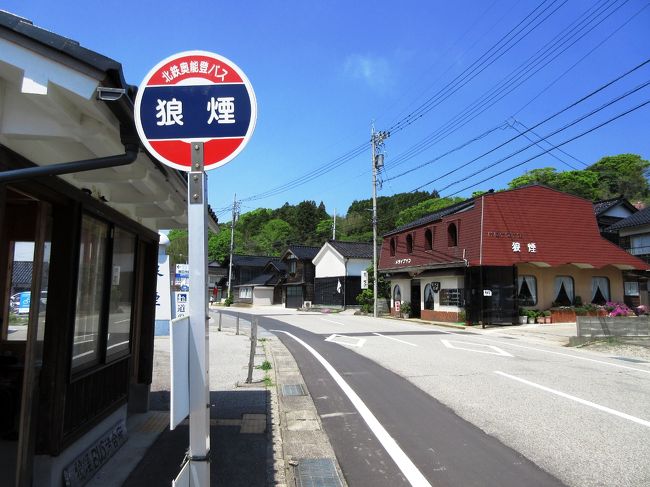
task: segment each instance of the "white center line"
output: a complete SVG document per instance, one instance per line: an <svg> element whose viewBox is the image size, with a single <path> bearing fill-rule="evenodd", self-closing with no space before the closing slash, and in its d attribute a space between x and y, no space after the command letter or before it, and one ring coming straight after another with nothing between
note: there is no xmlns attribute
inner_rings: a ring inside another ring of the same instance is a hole
<svg viewBox="0 0 650 487"><path fill-rule="evenodd" d="M431 487L431 485L415 465L394 440L361 399L329 362L328 362L312 347L297 337L285 331L277 330L269 330L276 333L280 332L285 334L293 339L304 347L318 360L332 377L349 399L387 452L395 462L408 481L415 487Z"/></svg>
<svg viewBox="0 0 650 487"><path fill-rule="evenodd" d="M499 371L495 371L496 374L518 381L522 383L562 397L575 401L579 403L593 408L628 420L650 428L650 422L610 408L591 402L545 386Z"/></svg>
<svg viewBox="0 0 650 487"><path fill-rule="evenodd" d="M374 335L399 342L405 344L416 347L418 347L418 345L405 341L395 338L380 334L380 333L373 332Z"/></svg>

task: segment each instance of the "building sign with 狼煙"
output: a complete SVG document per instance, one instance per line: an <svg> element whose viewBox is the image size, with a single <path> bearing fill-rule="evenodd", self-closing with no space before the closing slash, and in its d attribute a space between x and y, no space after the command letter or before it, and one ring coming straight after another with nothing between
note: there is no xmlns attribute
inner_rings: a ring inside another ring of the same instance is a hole
<svg viewBox="0 0 650 487"><path fill-rule="evenodd" d="M513 253L521 253L523 249L524 250L527 250L528 253L536 253L537 251L537 247L536 243L532 242L526 243L524 248L522 243L514 241L513 241L511 245Z"/></svg>
<svg viewBox="0 0 650 487"><path fill-rule="evenodd" d="M192 164L192 147L196 142L202 144L204 170L212 169L227 163L239 154L251 137L257 119L257 107L255 95L250 82L241 69L231 61L219 55L204 51L186 51L171 56L158 63L145 77L138 90L135 103L136 128L143 144L162 163L180 170L190 171Z"/></svg>

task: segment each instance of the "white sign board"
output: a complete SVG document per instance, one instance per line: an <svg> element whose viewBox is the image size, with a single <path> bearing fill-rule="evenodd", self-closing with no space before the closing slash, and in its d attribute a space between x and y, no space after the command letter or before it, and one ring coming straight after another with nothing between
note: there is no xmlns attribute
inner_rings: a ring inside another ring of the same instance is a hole
<svg viewBox="0 0 650 487"><path fill-rule="evenodd" d="M362 271L361 272L361 289L368 289L369 281L368 275L368 271L364 270Z"/></svg>
<svg viewBox="0 0 650 487"><path fill-rule="evenodd" d="M483 290L483 296L487 297L491 297L492 295L492 291L490 290Z"/></svg>
<svg viewBox="0 0 650 487"><path fill-rule="evenodd" d="M175 307L174 305L175 313L174 318L180 318L189 315L189 309L188 300L189 292L175 292L174 295Z"/></svg>

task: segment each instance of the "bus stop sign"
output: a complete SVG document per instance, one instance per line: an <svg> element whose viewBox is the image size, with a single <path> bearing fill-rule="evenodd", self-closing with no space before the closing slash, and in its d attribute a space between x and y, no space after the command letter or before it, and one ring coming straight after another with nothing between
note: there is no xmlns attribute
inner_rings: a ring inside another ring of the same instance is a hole
<svg viewBox="0 0 650 487"><path fill-rule="evenodd" d="M162 163L180 170L188 171L192 169L191 143L203 142L203 170L213 169L227 163L239 154L250 138L256 124L257 108L255 94L247 77L233 62L219 55L204 51L187 51L170 56L159 63L148 73L139 87L135 103L135 123L141 140L150 153Z"/></svg>

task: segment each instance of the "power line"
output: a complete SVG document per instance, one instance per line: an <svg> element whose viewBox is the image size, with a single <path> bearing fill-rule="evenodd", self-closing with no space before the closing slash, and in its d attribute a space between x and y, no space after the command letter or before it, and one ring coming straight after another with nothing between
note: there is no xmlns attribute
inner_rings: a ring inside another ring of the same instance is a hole
<svg viewBox="0 0 650 487"><path fill-rule="evenodd" d="M556 144L552 147L541 152L530 158L516 164L482 180L472 184L453 193L448 194L447 196L453 196L494 178L535 159L551 151L576 140L596 130L645 106L650 104L650 98L644 102L626 111L619 114L596 126L595 126L590 129L560 143Z"/></svg>
<svg viewBox="0 0 650 487"><path fill-rule="evenodd" d="M569 123L543 137L543 141L575 125L625 98L649 85L650 85L650 81L646 81L646 82L609 101L597 108L581 116ZM478 174L483 171L520 153L537 144L536 141L508 155L492 164L485 167L461 179L449 184L440 190L440 192ZM434 181L431 181L416 189L420 189ZM464 167L470 163L467 163L460 167ZM492 152L496 149L493 149L488 152Z"/></svg>
<svg viewBox="0 0 650 487"><path fill-rule="evenodd" d="M531 131L574 107L602 91L627 76L650 63L650 57L644 61L616 78L602 85L579 99L534 125L524 133ZM419 189L443 178L450 175L497 150L512 142L524 134L519 134L478 156L465 164L460 165L440 176L417 188ZM629 96L630 92L623 96ZM641 88L637 88L636 91Z"/></svg>
<svg viewBox="0 0 650 487"><path fill-rule="evenodd" d="M391 161L390 165L393 167L403 163L415 156L464 126L509 94L534 75L588 34L625 4L630 0L627 0L568 46L564 48L561 52L523 79L521 71L530 70L530 67L535 68L547 57L552 54L551 49L560 49L561 45L556 48L558 39L562 36L566 39L565 33L580 24L593 15L592 9L600 10L604 5L596 5L585 12L576 20L530 57L516 68L508 75L455 116L440 127L433 133ZM617 0L613 1L605 11L611 7ZM597 18L589 20L589 23L594 22ZM505 94L504 90L511 88ZM596 15L600 15L605 12L600 12ZM637 12L633 17L641 13ZM580 28L585 28L588 24ZM569 38L563 42L568 42Z"/></svg>
<svg viewBox="0 0 650 487"><path fill-rule="evenodd" d="M541 140L543 136L541 136L520 121L512 117L513 122L520 125L529 132ZM588 165L571 154L562 149L558 149L558 151L569 157L580 164L586 168L588 167ZM551 155L555 158L569 167L575 170L578 169L565 162L560 159L552 154ZM513 128L523 134L522 132L513 125ZM527 140L529 138L526 136Z"/></svg>
<svg viewBox="0 0 650 487"><path fill-rule="evenodd" d="M496 48L534 14L548 0L543 0L540 4L512 29L478 59L428 100L415 110L392 126L388 130L392 132L400 131L422 117L440 103L464 86L499 59L531 33L567 2L565 0L545 17L503 51L499 52L554 5L560 0L554 0L548 5L509 39L504 42L502 46Z"/></svg>

